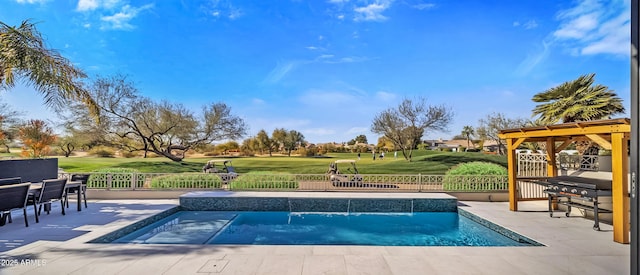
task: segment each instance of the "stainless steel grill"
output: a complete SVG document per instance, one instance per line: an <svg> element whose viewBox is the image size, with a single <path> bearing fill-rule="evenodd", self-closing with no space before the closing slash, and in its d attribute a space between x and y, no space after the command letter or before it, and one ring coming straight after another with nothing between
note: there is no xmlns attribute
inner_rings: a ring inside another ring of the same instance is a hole
<svg viewBox="0 0 640 275"><path fill-rule="evenodd" d="M599 209L598 197L610 197L612 194L611 190L612 182L608 180L569 176L559 176L540 180L532 180L532 182L543 185L547 188L543 191L548 194L549 214L553 218L553 204L556 203L568 206L564 216L569 216L572 207L589 210L593 210L595 223L593 227L594 230L600 230L599 223L599 213L611 213L611 210ZM572 200L591 201L592 205L577 203Z"/></svg>

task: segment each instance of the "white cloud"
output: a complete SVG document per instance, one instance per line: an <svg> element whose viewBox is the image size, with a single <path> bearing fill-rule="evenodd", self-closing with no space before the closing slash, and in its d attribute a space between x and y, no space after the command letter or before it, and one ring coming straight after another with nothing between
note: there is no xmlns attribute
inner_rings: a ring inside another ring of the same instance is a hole
<svg viewBox="0 0 640 275"><path fill-rule="evenodd" d="M77 5L76 11L88 11L97 9L99 6L99 4L98 0L80 0Z"/></svg>
<svg viewBox="0 0 640 275"><path fill-rule="evenodd" d="M81 12L86 11L90 11L100 9L112 9L120 5L121 1L122 0L79 0L77 5L76 10Z"/></svg>
<svg viewBox="0 0 640 275"><path fill-rule="evenodd" d="M129 22L134 18L142 11L153 8L154 4L148 4L141 7L132 7L128 5L123 6L120 11L112 15L108 16L103 16L99 19L104 22L103 28L106 29L127 30L135 28Z"/></svg>
<svg viewBox="0 0 640 275"><path fill-rule="evenodd" d="M234 20L239 18L243 16L244 14L243 10L240 9L231 4L231 1L223 0L212 0L208 1L203 5L200 8L206 15L211 16L217 19L226 18L230 20Z"/></svg>
<svg viewBox="0 0 640 275"><path fill-rule="evenodd" d="M386 10L390 7L392 1L377 1L374 3L372 3L365 6L359 7L354 8L355 14L354 21L384 21L388 18L382 14Z"/></svg>
<svg viewBox="0 0 640 275"><path fill-rule="evenodd" d="M426 10L435 8L437 6L433 3L420 3L422 4L413 5L412 7L419 10Z"/></svg>
<svg viewBox="0 0 640 275"><path fill-rule="evenodd" d="M50 0L16 0L17 3L22 4L43 4L49 1Z"/></svg>
<svg viewBox="0 0 640 275"><path fill-rule="evenodd" d="M277 63L274 69L272 69L265 79L264 82L271 83L277 83L296 67L298 66L298 62L294 61L288 61L286 62L277 62Z"/></svg>
<svg viewBox="0 0 640 275"><path fill-rule="evenodd" d="M581 0L575 7L557 12L556 18L559 22L559 26L544 39L538 53L530 54L518 67L515 72L519 75L526 75L547 58L553 49L562 48L566 53L574 55L586 55L605 54L621 56L629 55L630 31L630 4L629 0L603 2L595 0ZM517 21L512 24L517 27L523 24Z"/></svg>
<svg viewBox="0 0 640 275"><path fill-rule="evenodd" d="M542 50L534 54L528 55L525 60L521 62L517 68L516 67L515 74L523 76L529 74L537 65L547 58L550 52L550 44L544 40L542 43Z"/></svg>
<svg viewBox="0 0 640 275"><path fill-rule="evenodd" d="M351 63L364 62L369 60L370 59L366 57L352 56L338 58L333 55L327 54L320 56L313 61L315 61L330 64Z"/></svg>
<svg viewBox="0 0 640 275"><path fill-rule="evenodd" d="M538 25L536 21L534 20L530 20L524 24L524 28L527 29L532 29L537 28Z"/></svg>
<svg viewBox="0 0 640 275"><path fill-rule="evenodd" d="M561 39L571 38L576 39L584 39L586 35L597 27L598 23L598 19L599 15L596 13L592 13L588 14L585 14L564 23L559 29L554 32L554 36Z"/></svg>
<svg viewBox="0 0 640 275"><path fill-rule="evenodd" d="M232 20L234 20L244 15L242 11L240 9L232 8L229 12L228 18Z"/></svg>
<svg viewBox="0 0 640 275"><path fill-rule="evenodd" d="M630 10L628 1L621 1L601 2L593 0L586 0L581 2L575 7L558 13L557 19L561 21L560 26L553 34L554 38L568 47L570 52L583 55L604 54L625 55L629 54L630 24Z"/></svg>
<svg viewBox="0 0 640 275"><path fill-rule="evenodd" d="M384 91L379 91L377 92L376 92L375 96L378 100L387 102L395 100L397 98L396 94Z"/></svg>
<svg viewBox="0 0 640 275"><path fill-rule="evenodd" d="M524 24L518 21L513 22L512 26L515 27L521 27L521 26L525 29L533 29L538 27L538 23L534 20L530 20L524 23Z"/></svg>
<svg viewBox="0 0 640 275"><path fill-rule="evenodd" d="M265 103L265 101L261 99L257 98L254 98L251 100L252 104L257 105L264 105Z"/></svg>

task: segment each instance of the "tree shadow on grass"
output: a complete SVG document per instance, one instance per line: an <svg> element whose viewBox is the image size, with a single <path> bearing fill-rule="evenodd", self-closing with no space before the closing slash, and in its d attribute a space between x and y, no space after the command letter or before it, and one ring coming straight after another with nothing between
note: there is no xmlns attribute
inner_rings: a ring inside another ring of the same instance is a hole
<svg viewBox="0 0 640 275"><path fill-rule="evenodd" d="M420 161L428 161L441 163L446 165L450 167L463 163L471 162L476 161L487 162L497 164L507 168L507 161L505 157L499 156L489 156L481 154L473 153L461 153L459 154L443 154L425 157Z"/></svg>
<svg viewBox="0 0 640 275"><path fill-rule="evenodd" d="M162 162L140 161L136 161L134 162L129 162L118 165L118 167L125 168L132 168L137 170L141 172L160 173L166 173L167 171L176 172L201 172L204 164L197 162L185 162L187 161L177 162L170 161Z"/></svg>

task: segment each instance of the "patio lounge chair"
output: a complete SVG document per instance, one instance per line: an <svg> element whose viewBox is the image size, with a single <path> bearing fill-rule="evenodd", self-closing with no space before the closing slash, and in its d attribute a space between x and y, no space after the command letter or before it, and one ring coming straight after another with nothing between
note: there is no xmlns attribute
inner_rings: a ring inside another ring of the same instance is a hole
<svg viewBox="0 0 640 275"><path fill-rule="evenodd" d="M65 215L64 198L65 187L67 179L52 179L50 180L45 180L43 181L41 189L37 192L29 196L27 203L29 205L33 205L36 216L36 222L39 223L39 219L38 217L42 209L42 204L49 204L45 209L48 215L50 211L50 204L52 201L59 200L61 203L62 214Z"/></svg>
<svg viewBox="0 0 640 275"><path fill-rule="evenodd" d="M10 211L14 209L23 209L23 213L25 222L25 226L28 227L27 214L27 201L29 194L30 183L18 183L20 184L6 185L0 186L0 225L4 225L9 217L9 223L11 220Z"/></svg>
<svg viewBox="0 0 640 275"><path fill-rule="evenodd" d="M65 195L65 201L67 209L69 207L68 196L69 193L81 192L82 198L83 196L85 208L89 207L88 206L87 203L86 194L87 182L89 178L90 174L75 174L71 176L70 181L80 181L81 183L80 187L68 188L67 189Z"/></svg>
<svg viewBox="0 0 640 275"><path fill-rule="evenodd" d="M21 177L13 177L9 178L1 178L0 181L0 186L9 185L15 184L22 183ZM8 218L8 220L11 224L12 220L11 213L7 211L6 215L7 216L2 218Z"/></svg>
<svg viewBox="0 0 640 275"><path fill-rule="evenodd" d="M0 186L7 185L15 184L20 183L22 183L21 178L22 177L13 177L9 178L1 178L0 181Z"/></svg>

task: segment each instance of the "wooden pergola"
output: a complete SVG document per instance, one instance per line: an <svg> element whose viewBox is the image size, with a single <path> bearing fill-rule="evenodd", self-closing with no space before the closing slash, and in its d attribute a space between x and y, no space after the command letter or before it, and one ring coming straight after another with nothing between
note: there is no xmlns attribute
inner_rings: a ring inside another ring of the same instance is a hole
<svg viewBox="0 0 640 275"><path fill-rule="evenodd" d="M509 206L511 211L518 211L516 149L524 142L546 142L547 177L557 177L556 152L562 150L572 143L578 141L591 141L598 144L601 148L611 150L612 156L612 189L614 241L625 244L629 243L630 222L629 213L629 200L628 173L629 168L628 157L628 141L630 137L630 119L617 119L577 122L552 125L500 130L499 137L506 140L507 147L509 182Z"/></svg>

